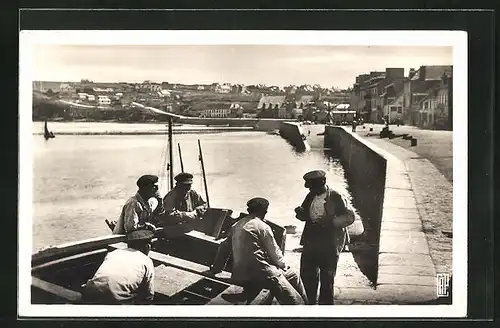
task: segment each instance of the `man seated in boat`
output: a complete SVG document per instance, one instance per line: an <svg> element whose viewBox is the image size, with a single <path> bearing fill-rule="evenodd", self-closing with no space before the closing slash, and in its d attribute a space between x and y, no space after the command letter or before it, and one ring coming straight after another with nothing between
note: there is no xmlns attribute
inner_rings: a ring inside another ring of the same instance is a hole
<svg viewBox="0 0 500 328"><path fill-rule="evenodd" d="M156 229L155 225L153 224L158 216L163 213L162 199L158 192L159 187L158 183L159 179L157 175L142 175L137 181L138 190L136 194L127 200L127 201L123 207L121 214L113 230L113 234L124 234L144 228L154 230ZM156 206L149 200L154 198L156 201Z"/></svg>
<svg viewBox="0 0 500 328"><path fill-rule="evenodd" d="M175 176L176 185L172 190L167 193L163 199L164 214L159 217L159 225L165 228L165 233L173 235L191 230L207 210L207 204L203 199L192 187L193 179L193 174L183 172Z"/></svg>
<svg viewBox="0 0 500 328"><path fill-rule="evenodd" d="M307 304L306 293L300 277L297 272L286 265L281 251L275 239L271 227L263 221L268 211L269 201L263 198L253 198L247 202L248 215L242 218L231 227L228 237L221 244L213 264L210 269L211 273L215 274L221 271L231 252L233 257L232 280L235 284L245 287L242 297L255 296L264 288L269 289L280 304L292 305Z"/></svg>
<svg viewBox="0 0 500 328"><path fill-rule="evenodd" d="M115 250L107 254L103 262L94 275L83 287L82 295L84 302L94 304L148 304L153 300L154 294L154 266L152 261L148 256L151 247L151 243L154 233L148 230L137 230L127 234L127 240L128 248Z"/></svg>

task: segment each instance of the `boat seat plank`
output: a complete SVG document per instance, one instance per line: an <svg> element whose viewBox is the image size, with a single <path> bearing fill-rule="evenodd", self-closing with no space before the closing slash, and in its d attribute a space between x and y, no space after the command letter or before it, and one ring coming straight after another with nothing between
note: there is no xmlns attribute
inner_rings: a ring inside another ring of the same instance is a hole
<svg viewBox="0 0 500 328"><path fill-rule="evenodd" d="M160 263L203 276L213 279L215 278L207 272L209 270L209 266L182 259L172 256L154 251L149 251L149 257L154 261L160 262ZM219 279L223 281L229 279L231 275L229 272L223 271L216 276L215 279ZM122 249L127 247L126 243L121 242L108 246L112 249Z"/></svg>
<svg viewBox="0 0 500 328"><path fill-rule="evenodd" d="M51 294L55 295L68 301L72 303L80 302L82 299L81 293L63 287L32 276L32 286L33 286Z"/></svg>

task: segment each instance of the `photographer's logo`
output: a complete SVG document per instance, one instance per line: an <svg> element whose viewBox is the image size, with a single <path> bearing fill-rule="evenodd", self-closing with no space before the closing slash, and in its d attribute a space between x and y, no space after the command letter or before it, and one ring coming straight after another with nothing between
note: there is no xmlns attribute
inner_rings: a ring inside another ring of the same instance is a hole
<svg viewBox="0 0 500 328"><path fill-rule="evenodd" d="M450 279L449 274L437 274L437 278L436 276L437 282L437 296L440 297L448 297L449 295L449 283Z"/></svg>

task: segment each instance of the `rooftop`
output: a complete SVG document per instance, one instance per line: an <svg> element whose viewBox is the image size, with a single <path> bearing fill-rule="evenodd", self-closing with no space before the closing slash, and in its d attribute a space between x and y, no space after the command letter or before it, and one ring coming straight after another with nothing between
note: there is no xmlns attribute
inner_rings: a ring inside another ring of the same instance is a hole
<svg viewBox="0 0 500 328"><path fill-rule="evenodd" d="M448 77L453 77L453 66L449 65L432 65L430 66L421 66L420 68L411 79L412 80L419 80L422 72L422 68L423 68L425 77L425 81L434 80L441 80L442 77L445 72Z"/></svg>

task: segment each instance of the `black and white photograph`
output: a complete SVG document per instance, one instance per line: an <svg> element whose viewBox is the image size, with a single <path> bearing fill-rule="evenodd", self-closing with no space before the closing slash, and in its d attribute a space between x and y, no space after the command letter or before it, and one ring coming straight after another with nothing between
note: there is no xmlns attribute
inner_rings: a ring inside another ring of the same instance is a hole
<svg viewBox="0 0 500 328"><path fill-rule="evenodd" d="M464 317L467 305L467 32L451 31L153 31L33 30L20 32L19 67L20 177L19 222L19 315L41 317L361 317Z"/></svg>

